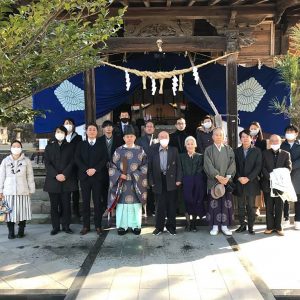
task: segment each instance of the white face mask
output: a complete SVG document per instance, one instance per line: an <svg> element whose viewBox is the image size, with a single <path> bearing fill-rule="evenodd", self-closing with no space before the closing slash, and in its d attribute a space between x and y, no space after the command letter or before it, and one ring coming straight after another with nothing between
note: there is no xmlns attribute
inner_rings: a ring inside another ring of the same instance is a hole
<svg viewBox="0 0 300 300"><path fill-rule="evenodd" d="M11 153L15 155L19 155L22 151L22 148L16 147L11 147Z"/></svg>
<svg viewBox="0 0 300 300"><path fill-rule="evenodd" d="M212 122L210 121L203 123L204 128L207 129L211 128L212 124Z"/></svg>
<svg viewBox="0 0 300 300"><path fill-rule="evenodd" d="M63 126L68 130L66 131L71 132L73 128L73 126L69 124L67 124Z"/></svg>
<svg viewBox="0 0 300 300"><path fill-rule="evenodd" d="M251 136L255 136L259 133L259 129L252 129L254 130L250 130L250 134Z"/></svg>
<svg viewBox="0 0 300 300"><path fill-rule="evenodd" d="M286 139L289 140L294 140L296 136L295 135L294 133L286 133L285 136Z"/></svg>
<svg viewBox="0 0 300 300"><path fill-rule="evenodd" d="M55 133L55 138L59 141L63 141L65 137L65 134L61 133Z"/></svg>
<svg viewBox="0 0 300 300"><path fill-rule="evenodd" d="M272 145L270 146L272 150L273 149L274 151L278 151L280 148L280 144L275 144L277 145Z"/></svg>
<svg viewBox="0 0 300 300"><path fill-rule="evenodd" d="M167 147L169 143L169 139L162 139L159 141L161 146L165 148L166 147Z"/></svg>

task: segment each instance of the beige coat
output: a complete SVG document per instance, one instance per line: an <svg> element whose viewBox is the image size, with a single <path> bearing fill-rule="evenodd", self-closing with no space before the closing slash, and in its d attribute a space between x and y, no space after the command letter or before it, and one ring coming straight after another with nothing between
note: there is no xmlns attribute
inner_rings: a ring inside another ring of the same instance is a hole
<svg viewBox="0 0 300 300"><path fill-rule="evenodd" d="M4 196L11 195L27 195L31 194L35 192L35 185L32 165L30 160L22 154L21 155L18 160L14 160L11 155L4 158L0 166L0 193L4 193Z"/></svg>

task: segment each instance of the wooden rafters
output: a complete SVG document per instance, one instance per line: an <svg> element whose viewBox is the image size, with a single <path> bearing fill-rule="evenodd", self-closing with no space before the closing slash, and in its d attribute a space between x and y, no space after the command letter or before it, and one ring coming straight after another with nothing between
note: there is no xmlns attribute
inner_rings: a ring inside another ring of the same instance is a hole
<svg viewBox="0 0 300 300"><path fill-rule="evenodd" d="M237 5L241 4L246 0L231 0L230 3L232 5Z"/></svg>
<svg viewBox="0 0 300 300"><path fill-rule="evenodd" d="M280 21L282 16L287 9L294 6L299 5L300 5L300 0L277 0L277 13L275 18L275 22L277 25Z"/></svg>
<svg viewBox="0 0 300 300"><path fill-rule="evenodd" d="M160 7L150 7L146 8L134 7L130 7L125 13L123 19L126 20L161 20L163 17L165 20L176 19L182 19L189 20L202 19L206 19L212 17L222 18L223 16L227 16L231 14L232 8L231 6L208 6L178 7L172 6L167 9L163 9ZM241 18L254 16L258 17L260 16L272 18L276 13L276 6L272 4L266 4L268 5L254 6L248 5L238 6L234 9L237 11L237 15ZM111 15L117 15L117 8L110 8Z"/></svg>
<svg viewBox="0 0 300 300"><path fill-rule="evenodd" d="M270 0L255 0L250 4L262 4L267 2Z"/></svg>
<svg viewBox="0 0 300 300"><path fill-rule="evenodd" d="M163 43L163 51L170 52L179 52L190 51L194 52L207 51L226 51L226 38L219 36L192 36L190 37L162 37ZM148 38L136 37L114 37L108 39L107 44L108 48L102 51L103 53L138 52L157 52L158 50L156 41L159 38L155 37Z"/></svg>

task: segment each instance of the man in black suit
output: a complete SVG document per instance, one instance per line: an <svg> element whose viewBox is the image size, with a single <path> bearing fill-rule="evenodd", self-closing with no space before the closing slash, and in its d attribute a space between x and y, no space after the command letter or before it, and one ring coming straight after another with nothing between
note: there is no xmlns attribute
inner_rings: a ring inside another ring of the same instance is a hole
<svg viewBox="0 0 300 300"><path fill-rule="evenodd" d="M188 135L185 130L186 126L186 122L184 118L181 118L177 119L175 126L177 130L174 133L170 134L170 146L176 147L179 153L186 153L185 142L186 137L188 137Z"/></svg>
<svg viewBox="0 0 300 300"><path fill-rule="evenodd" d="M235 232L242 232L247 230L247 223L245 219L247 209L248 230L250 234L256 234L253 230L254 223L255 219L255 199L257 195L260 195L259 175L261 171L262 165L262 157L261 150L255 147L251 144L252 140L249 129L245 129L239 133L239 135L242 145L235 150L236 172L235 180L236 188L234 193L237 197L238 203L239 218L240 226Z"/></svg>
<svg viewBox="0 0 300 300"><path fill-rule="evenodd" d="M113 133L113 123L109 120L107 120L102 123L103 134L99 139L99 144L100 142L102 148L106 149L107 155L106 173L104 179L103 178L102 191L102 197L103 207L107 207L107 201L109 185L109 175L108 173L109 165L108 163L110 162L115 151L118 147L124 144L123 140ZM106 216L106 213L103 215Z"/></svg>
<svg viewBox="0 0 300 300"><path fill-rule="evenodd" d="M154 143L155 145L156 140L154 137L155 127L154 123L151 121L147 121L144 129L145 135L137 139L137 140L136 144L142 147L146 154L148 159L149 160ZM152 216L155 212L154 196L153 193L152 188L150 187L147 192L147 215Z"/></svg>
<svg viewBox="0 0 300 300"><path fill-rule="evenodd" d="M267 229L263 232L266 234L270 234L275 230L280 236L284 235L281 224L282 215L283 211L283 202L280 196L275 197L271 197L270 182L270 173L276 168L288 168L291 172L292 166L291 159L289 153L281 149L280 148L281 144L281 140L280 136L276 135L271 135L270 140L269 139L271 149L266 150L263 152L262 181L262 188L264 193L264 197L266 205L266 215ZM280 191L277 192L280 193Z"/></svg>
<svg viewBox="0 0 300 300"><path fill-rule="evenodd" d="M295 202L295 220L294 222L296 230L300 230L300 173L300 145L297 139L298 134L299 130L295 125L290 125L285 128L285 141L281 145L281 149L286 151L290 153L291 157L292 164L292 168L291 177L294 188L297 195L297 202ZM284 206L284 214L285 220L289 220L289 204L286 200Z"/></svg>
<svg viewBox="0 0 300 300"><path fill-rule="evenodd" d="M91 192L94 205L94 221L96 230L98 235L102 235L102 230L101 226L103 209L103 203L101 203L101 194L102 186L106 176L107 170L106 165L108 160L106 147L97 140L98 130L97 124L89 124L86 129L87 140L80 143L77 148L75 156L75 161L78 167L78 176L80 181L83 203L83 227L80 234L84 235L90 231L90 206Z"/></svg>
<svg viewBox="0 0 300 300"><path fill-rule="evenodd" d="M137 126L136 126L130 122L130 116L128 112L126 111L121 111L120 113L119 120L120 118L120 123L116 126L115 131L114 129L116 135L122 138L123 138L124 132L125 128L130 125L133 126L135 132L137 137L141 136L140 135L140 132Z"/></svg>
<svg viewBox="0 0 300 300"><path fill-rule="evenodd" d="M176 235L176 193L177 187L181 185L182 179L182 172L180 160L178 152L175 147L168 146L169 142L169 135L165 130L159 133L158 137L160 144L153 146L153 151L148 164L149 170L149 184L152 188L156 199L156 221L155 230L153 231L153 235L158 235L163 232L165 224L165 217L167 216L166 228L171 235Z"/></svg>

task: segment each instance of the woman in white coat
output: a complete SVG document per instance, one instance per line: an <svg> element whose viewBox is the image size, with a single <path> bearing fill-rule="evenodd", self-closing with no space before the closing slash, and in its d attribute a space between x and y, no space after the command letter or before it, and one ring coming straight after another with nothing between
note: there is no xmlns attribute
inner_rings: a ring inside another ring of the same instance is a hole
<svg viewBox="0 0 300 300"><path fill-rule="evenodd" d="M0 166L0 199L3 199L7 201L8 205L12 210L7 216L6 220L9 233L7 238L11 239L15 238L15 233L14 229L15 223L19 223L19 228L17 237L21 238L24 237L24 231L27 220L31 220L31 211L30 194L35 193L35 185L33 171L31 161L22 152L22 144L18 141L13 141L11 144L11 154L4 158Z"/></svg>

